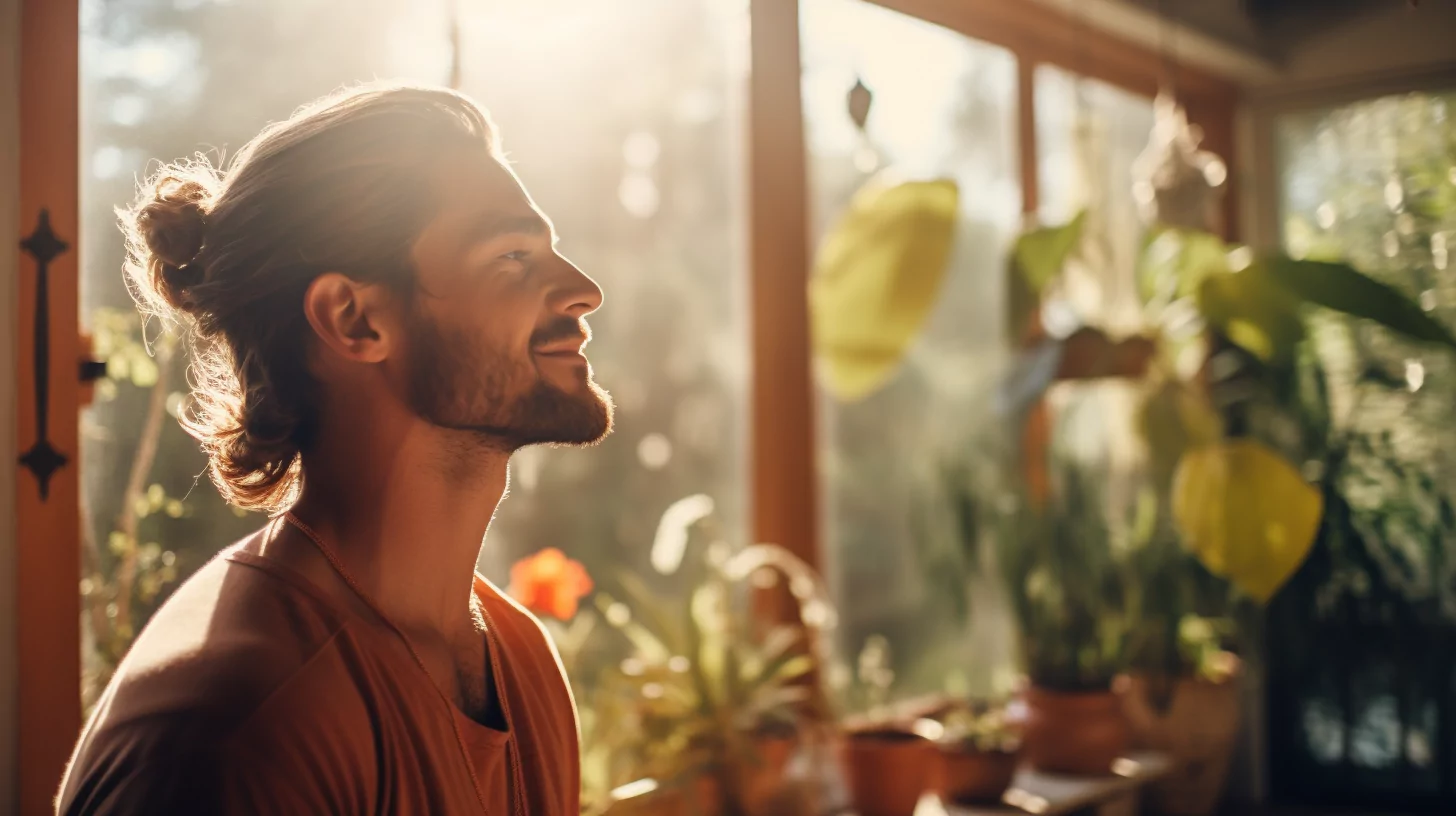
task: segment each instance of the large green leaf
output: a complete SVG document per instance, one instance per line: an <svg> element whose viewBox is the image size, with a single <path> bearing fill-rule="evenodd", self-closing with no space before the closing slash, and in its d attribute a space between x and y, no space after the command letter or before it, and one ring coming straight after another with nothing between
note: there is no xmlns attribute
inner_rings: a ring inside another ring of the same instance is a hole
<svg viewBox="0 0 1456 816"><path fill-rule="evenodd" d="M1305 301L1350 315L1371 320L1394 331L1414 339L1456 348L1456 340L1448 330L1408 298L1392 287L1366 276L1347 264L1312 260L1298 260L1284 256L1271 256L1260 259L1247 271L1264 274L1276 284Z"/></svg>
<svg viewBox="0 0 1456 816"><path fill-rule="evenodd" d="M1017 347L1037 338L1030 329L1033 319L1040 308L1042 290L1059 275L1068 258L1080 241L1085 221L1085 213L1080 213L1067 224L1026 231L1017 238L1007 259L1005 270L1008 342Z"/></svg>
<svg viewBox="0 0 1456 816"><path fill-rule="evenodd" d="M958 185L952 180L905 182L890 187L872 182L859 192L820 246L810 284L811 324L815 349L831 394L848 402L866 397L891 377L935 304L948 263L958 212Z"/></svg>
<svg viewBox="0 0 1456 816"><path fill-rule="evenodd" d="M1264 276L1251 269L1240 272L1226 272L1210 275L1202 279L1196 294L1196 303L1205 320L1232 341L1264 361L1291 359L1296 344L1305 337L1305 325L1298 311L1299 300Z"/></svg>
<svg viewBox="0 0 1456 816"><path fill-rule="evenodd" d="M1081 239L1086 215L1084 210L1066 224L1029 230L1019 235L1013 249L1013 255L1017 268L1034 293L1039 295L1045 288L1061 271L1071 253Z"/></svg>

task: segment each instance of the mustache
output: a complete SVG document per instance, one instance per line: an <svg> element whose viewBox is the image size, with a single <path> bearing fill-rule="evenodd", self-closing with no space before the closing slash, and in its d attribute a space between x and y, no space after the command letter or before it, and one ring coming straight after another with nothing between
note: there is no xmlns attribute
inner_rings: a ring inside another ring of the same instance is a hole
<svg viewBox="0 0 1456 816"><path fill-rule="evenodd" d="M561 318L535 331L531 337L531 347L538 348L560 341L572 339L580 339L584 344L592 339L592 330L585 319Z"/></svg>

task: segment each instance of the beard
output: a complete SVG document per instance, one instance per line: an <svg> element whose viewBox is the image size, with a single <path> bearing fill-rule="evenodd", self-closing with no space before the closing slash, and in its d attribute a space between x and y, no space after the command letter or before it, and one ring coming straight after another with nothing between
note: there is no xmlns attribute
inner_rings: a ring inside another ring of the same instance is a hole
<svg viewBox="0 0 1456 816"><path fill-rule="evenodd" d="M441 326L438 322L417 314L411 324L409 397L416 414L437 427L470 432L486 438L510 451L536 444L591 446L608 436L613 426L613 405L609 394L594 382L589 364L581 390L571 394L544 379L531 358L521 359L504 350L481 350L477 339L465 331ZM566 319L532 336L531 348L554 337L570 336L581 332L578 321Z"/></svg>

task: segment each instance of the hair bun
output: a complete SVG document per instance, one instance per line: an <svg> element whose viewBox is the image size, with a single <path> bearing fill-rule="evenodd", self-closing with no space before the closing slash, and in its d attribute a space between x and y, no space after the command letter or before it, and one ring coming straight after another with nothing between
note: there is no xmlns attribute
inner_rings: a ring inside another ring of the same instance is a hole
<svg viewBox="0 0 1456 816"><path fill-rule="evenodd" d="M213 184L216 178L211 169L168 167L155 177L133 211L133 256L146 256L142 265L148 270L147 281L156 296L175 309L190 311L192 304L187 292L204 281L205 266L195 263L204 244L208 213L213 196Z"/></svg>

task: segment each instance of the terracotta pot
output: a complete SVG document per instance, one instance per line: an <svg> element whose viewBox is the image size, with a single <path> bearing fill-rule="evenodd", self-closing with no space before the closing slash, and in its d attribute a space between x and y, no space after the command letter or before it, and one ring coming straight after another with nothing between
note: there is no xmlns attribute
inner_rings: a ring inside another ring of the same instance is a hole
<svg viewBox="0 0 1456 816"><path fill-rule="evenodd" d="M1152 786L1149 792L1150 802L1157 811L1172 816L1206 816L1216 811L1226 782L1240 723L1241 706L1237 671L1223 682L1181 677L1174 684L1171 698L1164 707L1153 704L1149 678L1132 676L1123 704L1132 730L1133 745L1165 751L1172 756L1176 767L1169 776Z"/></svg>
<svg viewBox="0 0 1456 816"><path fill-rule="evenodd" d="M724 796L722 782L716 777L709 775L696 776L689 789L688 806L684 811L684 816L720 816L723 811Z"/></svg>
<svg viewBox="0 0 1456 816"><path fill-rule="evenodd" d="M1000 802L1003 794L1011 785L1020 756L1016 751L981 751L966 745L944 744L938 747L941 760L941 796L947 800L959 804L992 804Z"/></svg>
<svg viewBox="0 0 1456 816"><path fill-rule="evenodd" d="M859 816L912 816L920 797L933 786L935 767L934 744L916 734L899 730L867 730L847 733L842 747L845 770L852 803Z"/></svg>
<svg viewBox="0 0 1456 816"><path fill-rule="evenodd" d="M1026 717L1023 735L1024 754L1030 764L1043 771L1083 775L1109 774L1113 761L1126 752L1130 745L1130 731L1119 696L1111 690L1067 693L1048 690L1032 685L1025 691Z"/></svg>
<svg viewBox="0 0 1456 816"><path fill-rule="evenodd" d="M613 802L605 811L605 816L696 816L702 812L700 799L703 793L695 783L687 786L664 787L658 788Z"/></svg>
<svg viewBox="0 0 1456 816"><path fill-rule="evenodd" d="M753 738L758 762L743 769L740 778L740 798L747 813L752 816L769 812L785 783L785 774L788 764L799 744L797 736L763 735Z"/></svg>

